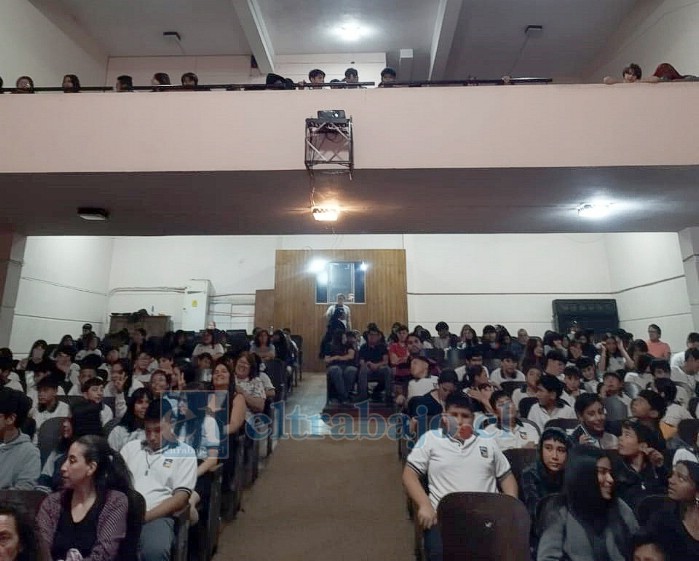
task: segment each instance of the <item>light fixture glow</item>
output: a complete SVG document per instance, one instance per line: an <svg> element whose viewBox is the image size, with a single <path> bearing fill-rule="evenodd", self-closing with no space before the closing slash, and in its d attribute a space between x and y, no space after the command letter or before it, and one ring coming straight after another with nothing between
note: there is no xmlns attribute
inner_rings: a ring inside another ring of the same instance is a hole
<svg viewBox="0 0 699 561"><path fill-rule="evenodd" d="M320 286L325 286L327 285L329 280L329 276L327 271L322 271L324 272L319 273L316 278L317 280L317 284Z"/></svg>
<svg viewBox="0 0 699 561"><path fill-rule="evenodd" d="M308 267L308 272L316 274L320 274L325 270L327 265L327 261L323 259L315 259L311 261Z"/></svg>
<svg viewBox="0 0 699 561"><path fill-rule="evenodd" d="M354 22L346 22L337 27L335 31L336 35L341 39L345 41L352 42L356 41L368 34L368 29Z"/></svg>
<svg viewBox="0 0 699 561"><path fill-rule="evenodd" d="M362 271L364 272L368 270L368 264L364 262L362 262L359 267L360 271Z"/></svg>
<svg viewBox="0 0 699 561"><path fill-rule="evenodd" d="M312 209L312 214L315 220L320 221L329 222L333 222L338 220L340 209L336 207L328 206L314 206Z"/></svg>
<svg viewBox="0 0 699 561"><path fill-rule="evenodd" d="M109 212L105 209L101 208L87 207L82 207L77 209L78 216L82 219L88 221L107 221L109 217Z"/></svg>
<svg viewBox="0 0 699 561"><path fill-rule="evenodd" d="M578 216L583 218L596 219L607 217L610 212L611 203L583 203L577 208Z"/></svg>

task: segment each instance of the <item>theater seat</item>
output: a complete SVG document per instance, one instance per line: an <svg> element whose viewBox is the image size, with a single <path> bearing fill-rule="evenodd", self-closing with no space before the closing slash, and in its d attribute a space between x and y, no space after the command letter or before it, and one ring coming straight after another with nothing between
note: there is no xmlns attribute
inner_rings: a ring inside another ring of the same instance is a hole
<svg viewBox="0 0 699 561"><path fill-rule="evenodd" d="M50 453L56 448L61 438L62 428L64 417L54 417L43 422L39 428L38 433L38 446L40 451L41 465L43 466Z"/></svg>
<svg viewBox="0 0 699 561"><path fill-rule="evenodd" d="M553 427L561 429L565 431L569 434L577 428L581 423L576 419L564 419L552 419L546 422L545 429L548 428Z"/></svg>
<svg viewBox="0 0 699 561"><path fill-rule="evenodd" d="M462 561L466 559L476 561L529 561L530 556L529 545L530 521L529 513L522 502L507 495L494 493L454 493L444 496L438 507L438 515L443 545L443 561Z"/></svg>
<svg viewBox="0 0 699 561"><path fill-rule="evenodd" d="M514 391L519 388L523 391L526 389L526 382L514 381L503 381L500 385L503 391L505 391L511 398Z"/></svg>
<svg viewBox="0 0 699 561"><path fill-rule="evenodd" d="M531 448L522 448L518 449L508 449L503 452L510 464L511 470L517 482L521 496L522 487L521 482L521 475L524 469L536 462L538 452L537 449Z"/></svg>

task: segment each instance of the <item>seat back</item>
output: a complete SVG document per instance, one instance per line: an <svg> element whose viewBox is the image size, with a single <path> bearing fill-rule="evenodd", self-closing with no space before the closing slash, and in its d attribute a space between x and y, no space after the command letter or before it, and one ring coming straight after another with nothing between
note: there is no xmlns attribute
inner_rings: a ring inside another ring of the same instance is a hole
<svg viewBox="0 0 699 561"><path fill-rule="evenodd" d="M653 513L657 512L666 513L671 513L676 507L676 503L666 495L650 495L645 497L637 503L635 510L635 514L639 524L642 527L646 526L650 519Z"/></svg>
<svg viewBox="0 0 699 561"><path fill-rule="evenodd" d="M535 463L537 458L537 449L533 448L522 448L518 449L509 449L504 451L503 453L510 464L511 470L517 481L520 492L522 488L521 481L521 474L525 468Z"/></svg>
<svg viewBox="0 0 699 561"><path fill-rule="evenodd" d="M684 441L689 444L693 444L696 440L696 436L699 429L699 419L682 419L678 425L677 434ZM691 439L694 437L694 440Z"/></svg>
<svg viewBox="0 0 699 561"><path fill-rule="evenodd" d="M573 431L581 424L577 419L560 419L552 419L546 422L544 429L551 427L559 428L565 431L570 434Z"/></svg>
<svg viewBox="0 0 699 561"><path fill-rule="evenodd" d="M438 508L438 515L443 545L443 561L462 561L466 559L473 561L529 561L529 545L530 518L526 508L522 502L508 495L493 493L451 493L442 499Z"/></svg>
<svg viewBox="0 0 699 561"><path fill-rule="evenodd" d="M535 403L538 403L538 399L535 397L525 397L520 400L519 405L519 413L521 418L527 418L530 410Z"/></svg>
<svg viewBox="0 0 699 561"><path fill-rule="evenodd" d="M146 504L144 497L135 490L130 490L127 495L128 501L128 507L126 535L119 548L119 559L138 559L138 551L139 543L142 527L145 522Z"/></svg>
<svg viewBox="0 0 699 561"><path fill-rule="evenodd" d="M622 400L615 396L610 396L605 399L605 407L607 414L607 421L619 421L628 418L629 414L628 407Z"/></svg>
<svg viewBox="0 0 699 561"><path fill-rule="evenodd" d="M24 511L30 516L34 521L41 505L47 494L41 491L35 490L11 490L5 489L0 491L0 503L10 503L21 506Z"/></svg>
<svg viewBox="0 0 699 561"><path fill-rule="evenodd" d="M688 405L688 409L691 415L695 418L697 418L697 405L699 405L699 397L695 397L691 398Z"/></svg>
<svg viewBox="0 0 699 561"><path fill-rule="evenodd" d="M511 397L514 391L518 388L524 391L526 387L526 382L517 381L513 381L503 381L500 385L503 391L504 391Z"/></svg>
<svg viewBox="0 0 699 561"><path fill-rule="evenodd" d="M60 440L62 430L61 428L65 417L54 417L43 422L39 428L38 433L38 446L40 451L41 465L43 466L50 453L56 448Z"/></svg>
<svg viewBox="0 0 699 561"><path fill-rule="evenodd" d="M284 362L278 359L265 361L266 373L270 378L276 390L275 401L276 402L285 400L286 396L286 368Z"/></svg>
<svg viewBox="0 0 699 561"><path fill-rule="evenodd" d="M633 399L637 397L642 388L639 385L632 382L624 382L624 393Z"/></svg>

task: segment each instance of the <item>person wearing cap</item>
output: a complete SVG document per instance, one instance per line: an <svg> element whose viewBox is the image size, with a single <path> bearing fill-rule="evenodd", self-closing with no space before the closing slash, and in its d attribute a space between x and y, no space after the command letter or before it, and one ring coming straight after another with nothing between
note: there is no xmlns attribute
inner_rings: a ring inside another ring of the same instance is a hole
<svg viewBox="0 0 699 561"><path fill-rule="evenodd" d="M511 397L504 390L496 390L490 397L490 404L495 416L496 422L487 424L483 429L482 435L486 435L494 439L500 450L527 448L535 448L539 440L539 432L536 426L528 422L523 422L519 417L519 413Z"/></svg>
<svg viewBox="0 0 699 561"><path fill-rule="evenodd" d="M377 326L372 326L367 332L367 342L359 349L359 359L360 367L358 377L358 401L368 400L368 382L373 381L379 382L373 391L373 399L380 400L381 392L385 391L385 399L386 403L392 402L392 372L389 366L388 350L385 344L381 342L382 335Z"/></svg>
<svg viewBox="0 0 699 561"><path fill-rule="evenodd" d="M574 410L560 398L563 391L563 384L557 378L550 375L543 375L539 381L537 392L538 403L534 404L531 408L528 415L528 420L533 422L543 431L547 422L554 419L577 419Z"/></svg>
<svg viewBox="0 0 699 561"><path fill-rule="evenodd" d="M31 443L30 437L20 431L25 422L31 407L31 403L28 397L21 392L4 387L0 391L0 489L21 490L29 490L33 489L41 471L39 449Z"/></svg>
<svg viewBox="0 0 699 561"><path fill-rule="evenodd" d="M40 427L46 420L57 417L65 417L69 416L70 412L68 405L58 399L59 380L55 374L50 374L42 379L37 385L37 402L32 412L32 416L36 423L36 428L35 439L38 439L38 435Z"/></svg>
<svg viewBox="0 0 699 561"><path fill-rule="evenodd" d="M649 495L666 494L668 481L668 472L664 464L664 457L660 450L659 436L652 429L637 420L628 420L623 422L618 450L619 456L615 477L618 496L634 510L642 499Z"/></svg>

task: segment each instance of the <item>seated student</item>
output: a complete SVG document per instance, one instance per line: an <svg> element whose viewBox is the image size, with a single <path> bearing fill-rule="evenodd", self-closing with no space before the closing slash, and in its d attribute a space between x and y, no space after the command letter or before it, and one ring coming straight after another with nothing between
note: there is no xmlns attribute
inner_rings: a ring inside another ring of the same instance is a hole
<svg viewBox="0 0 699 561"><path fill-rule="evenodd" d="M631 399L623 391L623 383L621 374L614 372L606 372L603 376L603 382L599 387L597 392L602 398L615 397L619 399L628 409L631 404Z"/></svg>
<svg viewBox="0 0 699 561"><path fill-rule="evenodd" d="M128 400L126 412L118 423L108 434L108 440L111 447L116 451L120 451L125 444L133 440L143 441L145 437L145 426L144 421L146 411L151 401L153 401L153 396L149 390L145 388L138 388Z"/></svg>
<svg viewBox="0 0 699 561"><path fill-rule="evenodd" d="M582 379L582 375L579 369L575 366L566 366L564 370L564 389L561 397L566 403L572 407L574 407L579 396L587 392L583 389L581 389Z"/></svg>
<svg viewBox="0 0 699 561"><path fill-rule="evenodd" d="M566 462L572 443L565 431L556 427L549 427L542 433L538 446L537 461L523 469L521 476L522 498L533 520L534 519L539 501L548 495L562 492Z"/></svg>
<svg viewBox="0 0 699 561"><path fill-rule="evenodd" d="M612 561L626 561L631 552L632 537L639 527L632 511L626 504L615 496L615 483L610 459L603 450L588 446L579 446L572 451L568 460L563 494L559 504L553 505L549 513L546 525L538 546L537 561L559 561L563 559L571 561L605 560Z"/></svg>
<svg viewBox="0 0 699 561"><path fill-rule="evenodd" d="M453 370L446 369L439 374L436 387L427 393L410 398L407 403L407 413L412 419L421 416L431 418L444 412L443 405L447 397L458 390L458 378L456 374Z"/></svg>
<svg viewBox="0 0 699 561"><path fill-rule="evenodd" d="M327 374L328 382L333 389L337 400L342 404L349 404L350 398L350 392L352 391L357 380L357 369L355 365L355 350L346 343L345 335L343 331L339 329L333 333L331 342L326 346L324 360L327 367Z"/></svg>
<svg viewBox="0 0 699 561"><path fill-rule="evenodd" d="M675 382L680 382L685 384L691 389L696 392L697 379L697 375L699 372L699 349L691 347L682 354L683 360L680 367L680 365L673 367L671 364L671 379Z"/></svg>
<svg viewBox="0 0 699 561"><path fill-rule="evenodd" d="M63 490L51 494L42 503L37 516L37 523L42 544L54 560L62 559L118 561L121 544L126 536L127 520L129 505L127 495L131 487L129 472L123 460L115 454L103 437L90 435L81 437L73 443L68 451L67 458L61 468L64 486Z"/></svg>
<svg viewBox="0 0 699 561"><path fill-rule="evenodd" d="M104 382L101 378L96 377L88 380L83 384L83 397L88 401L97 404L100 408L100 417L103 425L105 425L114 418L112 409L103 402Z"/></svg>
<svg viewBox="0 0 699 561"><path fill-rule="evenodd" d="M10 357L0 357L0 388L4 387L18 391L23 392L25 391L16 373L13 372L13 359Z"/></svg>
<svg viewBox="0 0 699 561"><path fill-rule="evenodd" d="M133 92L133 78L129 75L121 75L117 77L115 88L115 92Z"/></svg>
<svg viewBox="0 0 699 561"><path fill-rule="evenodd" d="M466 374L467 369L471 367L479 367L485 374L490 382L488 369L484 365L484 353L482 348L479 344L479 346L468 348L466 355L466 364L458 367L455 370L461 381L463 381Z"/></svg>
<svg viewBox="0 0 699 561"><path fill-rule="evenodd" d="M629 420L622 423L622 433L619 439L619 461L616 467L617 485L618 496L634 509L644 497L655 494L663 494L667 491L668 475L664 463L664 457L660 450L659 437L648 427L637 421Z"/></svg>
<svg viewBox="0 0 699 561"><path fill-rule="evenodd" d="M149 384L151 375L154 368L151 367L151 363L153 362L152 357L149 351L143 350L138 353L133 369L132 374L134 381L138 381L142 384Z"/></svg>
<svg viewBox="0 0 699 561"><path fill-rule="evenodd" d="M668 496L678 505L673 509L662 509L653 513L645 529L645 533L649 538L662 547L668 561L680 560L685 561L699 561L699 512L696 507L699 502L699 464L695 462L681 461L674 468L669 480Z"/></svg>
<svg viewBox="0 0 699 561"><path fill-rule="evenodd" d="M633 554L632 561L670 561L666 556L663 547L653 538L642 532L633 537Z"/></svg>
<svg viewBox="0 0 699 561"><path fill-rule="evenodd" d="M537 393L538 403L534 404L529 412L528 419L533 422L543 431L547 422L553 419L576 419L574 410L560 398L563 390L563 384L556 377L549 375L543 375L539 382Z"/></svg>
<svg viewBox="0 0 699 561"><path fill-rule="evenodd" d="M600 373L612 372L616 372L633 368L634 364L625 349L620 337L607 334L603 343L600 347L600 356L598 365L598 369Z"/></svg>
<svg viewBox="0 0 699 561"><path fill-rule="evenodd" d="M517 359L515 354L509 351L504 351L501 355L501 362L499 367L491 372L490 377L490 381L494 384L498 386L505 381L525 382L526 380L524 373L517 369Z"/></svg>
<svg viewBox="0 0 699 561"><path fill-rule="evenodd" d="M539 432L532 424L524 423L520 420L517 408L507 393L501 390L495 390L490 397L490 405L495 414L496 422L488 424L483 430L483 434L493 438L502 451L515 448L535 448L539 440Z"/></svg>
<svg viewBox="0 0 699 561"><path fill-rule="evenodd" d="M660 426L660 420L665 414L666 407L663 398L656 392L652 390L642 390L636 398L631 402L631 412L633 417L643 424L647 426L655 432L659 440L662 450L665 450L664 440L662 437L662 432Z"/></svg>
<svg viewBox="0 0 699 561"><path fill-rule="evenodd" d="M203 333L201 342L197 344L192 353L192 357L195 358L204 353L208 353L214 361L219 359L224 354L225 350L221 344L215 342L215 331L212 329L208 329Z"/></svg>
<svg viewBox="0 0 699 561"><path fill-rule="evenodd" d="M366 336L367 342L361 346L359 353L358 394L359 402L368 399L368 382L373 381L378 382L373 391L373 400L381 400L381 392L385 392L384 399L385 403L391 403L393 399L391 388L392 382L392 372L389 366L388 349L385 344L381 342L382 334L374 324L367 332Z"/></svg>
<svg viewBox="0 0 699 561"><path fill-rule="evenodd" d="M575 429L571 435L572 441L577 444L591 445L603 449L609 450L618 448L618 440L616 436L605 431L606 413L603 401L598 395L591 393L585 393L579 397L575 404L575 412L581 424Z"/></svg>
<svg viewBox="0 0 699 561"><path fill-rule="evenodd" d="M695 423L687 423L682 425L674 436L667 441L666 454L666 458L671 456L672 460L672 466L683 460L694 462L699 462L699 426Z"/></svg>
<svg viewBox="0 0 699 561"><path fill-rule="evenodd" d="M683 420L693 418L688 410L675 401L678 389L673 380L663 379L658 379L655 383L657 393L662 397L665 403L666 407L665 413L660 420L660 429L665 439L668 440L676 434L679 423Z"/></svg>
<svg viewBox="0 0 699 561"><path fill-rule="evenodd" d="M464 388L463 393L473 400L474 412L494 415L495 413L490 404L490 398L495 390L489 380L488 371L481 366L476 365L468 367L463 380Z"/></svg>
<svg viewBox="0 0 699 561"><path fill-rule="evenodd" d="M403 325L399 325L396 331L397 341L393 342L389 345L389 361L391 366L394 370L394 378L408 378L410 374L410 367L409 363L410 353L407 343L409 335L407 326Z"/></svg>
<svg viewBox="0 0 699 561"><path fill-rule="evenodd" d="M2 546L3 561L34 561L41 560L45 557L40 550L35 521L19 503L1 501L0 506L0 533ZM0 88L2 88L2 81L0 77Z"/></svg>
<svg viewBox="0 0 699 561"><path fill-rule="evenodd" d="M594 360L586 356L583 356L576 361L575 365L580 370L582 378L582 387L587 392L597 393L598 386L600 381L597 375L596 368L594 362Z"/></svg>
<svg viewBox="0 0 699 561"><path fill-rule="evenodd" d="M32 402L32 409L36 409L38 405L38 391L36 387L41 380L50 374L51 374L53 366L49 361L45 361L41 364L34 366L35 371L33 373L32 387L27 389L26 395L29 397ZM66 394L62 386L59 385L56 395L61 396Z"/></svg>
<svg viewBox="0 0 699 561"><path fill-rule="evenodd" d="M442 418L443 426L441 430L428 431L420 439L409 455L403 473L403 483L408 495L417 505L417 521L425 532L424 541L427 559L437 561L442 560L442 547L437 518L437 509L442 497L450 493L474 491L496 493L499 486L505 494L518 498L517 483L506 458L492 440L482 438L474 434L473 426L474 416L473 402L467 397L457 392L450 395L445 402L445 413ZM429 496L425 493L420 477L427 477L429 485Z"/></svg>
<svg viewBox="0 0 699 561"><path fill-rule="evenodd" d="M436 386L438 382L438 378L431 375L430 371L431 361L427 358L423 356L410 357L410 362L409 360L411 379L408 384L407 397L408 402L412 398L417 396L424 395L432 391ZM399 399L396 397L396 403L400 404Z"/></svg>
<svg viewBox="0 0 699 561"><path fill-rule="evenodd" d="M192 72L188 72L181 75L181 84L184 89L195 89L198 85L198 76Z"/></svg>
<svg viewBox="0 0 699 561"><path fill-rule="evenodd" d="M318 69L313 69L308 73L309 83L313 85L320 85L324 84L326 74L322 70ZM308 85L307 83L303 85Z"/></svg>
<svg viewBox="0 0 699 561"><path fill-rule="evenodd" d="M68 451L73 442L82 436L91 435L103 436L103 430L100 415L100 409L98 405L85 401L81 401L70 405L70 416L64 419L61 429L61 437L56 448L50 453L43 466L40 477L37 482L37 487L48 492L58 490L62 485L61 467L66 460Z"/></svg>
<svg viewBox="0 0 699 561"><path fill-rule="evenodd" d="M643 389L646 389L654 383L654 377L651 372L650 367L654 357L647 353L640 353L634 361L635 365L635 371L627 373L624 378L624 382L631 382L639 386Z"/></svg>
<svg viewBox="0 0 699 561"><path fill-rule="evenodd" d="M521 400L526 397L536 397L538 389L539 381L543 373L542 369L534 365L530 365L526 370L525 379L527 385L525 389L523 390L519 388L515 389L512 395L512 399L516 407L518 407Z"/></svg>
<svg viewBox="0 0 699 561"><path fill-rule="evenodd" d="M72 396L83 396L82 388L84 383L88 380L97 376L97 369L90 367L82 366L79 371L78 378L78 383L71 386L69 390L67 395Z"/></svg>
<svg viewBox="0 0 699 561"><path fill-rule="evenodd" d="M145 524L142 529L140 541L140 550L143 561L157 561L169 559L174 533L174 523L172 515L186 507L197 481L197 465L196 454L191 447L178 441L173 431L173 416L168 401L156 400L150 403L145 416L145 427L146 437L144 443L136 440L127 443L120 451L133 477L134 489L142 495L146 502Z"/></svg>
<svg viewBox="0 0 699 561"><path fill-rule="evenodd" d="M70 412L68 405L63 402L58 400L58 395L59 381L55 374L50 374L42 379L37 385L37 404L31 414L36 423L35 441L38 436L39 429L46 420L57 417L65 417L69 416Z"/></svg>
<svg viewBox="0 0 699 561"><path fill-rule="evenodd" d="M664 359L653 359L650 365L650 370L654 379L651 389L656 390L656 382L661 379L671 379L671 369L668 361ZM678 386L677 391L676 400L682 407L687 407L692 396L690 394L685 388Z"/></svg>
<svg viewBox="0 0 699 561"><path fill-rule="evenodd" d="M98 347L100 342L98 337L94 333L90 333L86 338L85 343L85 348L77 352L75 360L79 362L83 360L87 356L91 355L95 355L102 358L102 352Z"/></svg>
<svg viewBox="0 0 699 561"><path fill-rule="evenodd" d="M0 388L0 489L27 490L33 489L41 470L39 451L32 443L28 436L22 433L20 429L24 424L30 411L31 402L23 393L7 388Z"/></svg>
<svg viewBox="0 0 699 561"><path fill-rule="evenodd" d="M142 383L132 377L131 367L128 359L120 359L111 365L110 372L110 378L104 389L104 397L115 397L115 418L121 418L126 411L127 403L127 398L133 395L135 391L144 387Z"/></svg>

